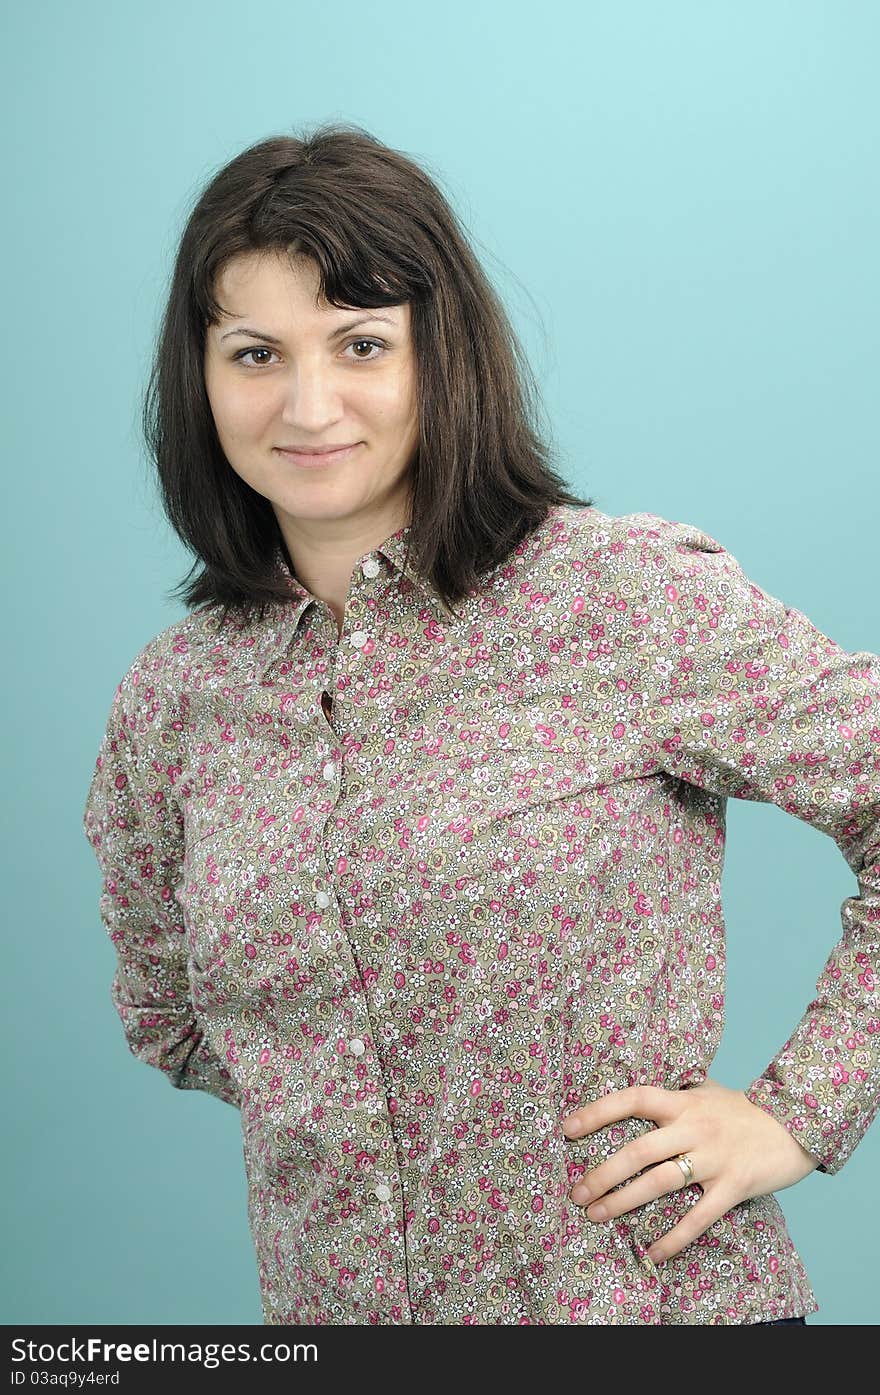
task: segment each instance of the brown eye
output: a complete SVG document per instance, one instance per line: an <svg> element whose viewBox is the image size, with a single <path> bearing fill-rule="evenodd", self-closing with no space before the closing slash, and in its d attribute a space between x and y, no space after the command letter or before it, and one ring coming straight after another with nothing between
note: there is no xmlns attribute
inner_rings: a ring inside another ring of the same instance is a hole
<svg viewBox="0 0 880 1395"><path fill-rule="evenodd" d="M252 354L264 354L273 352L264 346L263 347L253 348L242 350L234 355L235 360L243 361L246 356ZM248 367L260 367L260 364L249 364Z"/></svg>
<svg viewBox="0 0 880 1395"><path fill-rule="evenodd" d="M374 347L381 350L385 347L380 341L369 339L358 339L350 342L347 347L356 347L365 346ZM354 356L361 361L368 362L372 361L377 357L382 355L375 355L371 358L366 358L359 354Z"/></svg>

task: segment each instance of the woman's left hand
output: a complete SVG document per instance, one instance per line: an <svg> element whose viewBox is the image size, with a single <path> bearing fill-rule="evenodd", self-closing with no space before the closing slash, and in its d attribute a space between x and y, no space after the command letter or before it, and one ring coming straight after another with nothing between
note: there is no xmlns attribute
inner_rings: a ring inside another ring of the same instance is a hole
<svg viewBox="0 0 880 1395"><path fill-rule="evenodd" d="M650 1118L659 1126L622 1147L578 1181L569 1195L575 1203L588 1206L586 1214L592 1220L612 1219L685 1185L684 1173L674 1157L683 1152L691 1158L694 1181L704 1192L684 1218L647 1252L655 1263L677 1254L738 1202L789 1187L816 1169L818 1163L777 1120L749 1100L745 1093L707 1078L700 1085L677 1091L643 1084L607 1094L563 1118L563 1130L569 1138L581 1138L606 1125L630 1117ZM646 1167L650 1170L610 1196L607 1191Z"/></svg>

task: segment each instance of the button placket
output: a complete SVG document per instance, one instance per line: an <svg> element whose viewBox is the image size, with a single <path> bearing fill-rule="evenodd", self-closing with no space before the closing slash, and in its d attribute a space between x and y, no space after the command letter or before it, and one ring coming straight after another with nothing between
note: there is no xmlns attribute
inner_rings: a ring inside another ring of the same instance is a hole
<svg viewBox="0 0 880 1395"><path fill-rule="evenodd" d="M381 1169L365 1186L365 1196L381 1206L384 1214L391 1214L387 1204L392 1201L394 1193L387 1171ZM383 1139L383 1148L390 1144L389 1121L376 1115L369 1120L366 1132L372 1145ZM367 1045L361 1037L353 1037L347 1043L347 1052L358 1061L367 1051ZM368 579L373 579L380 574L381 567L377 558L369 557L360 565L363 576ZM360 650L367 644L371 637L368 631L356 628L348 637L351 647ZM335 779L338 772L338 764L330 760L323 765L322 772L323 778L329 782ZM315 896L315 902L323 909L330 904L331 898L326 891L318 891ZM349 604L349 613L357 614L357 601Z"/></svg>

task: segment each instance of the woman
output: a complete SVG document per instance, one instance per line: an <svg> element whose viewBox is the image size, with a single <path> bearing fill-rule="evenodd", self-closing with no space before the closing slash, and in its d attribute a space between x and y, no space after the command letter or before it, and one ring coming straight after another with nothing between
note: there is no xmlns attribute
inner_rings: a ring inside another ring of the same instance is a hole
<svg viewBox="0 0 880 1395"><path fill-rule="evenodd" d="M119 683L90 789L84 825L106 879L100 912L119 956L111 992L132 1051L181 1088L206 1090L239 1109L264 1316L267 1324L673 1324L801 1322L819 1306L774 1194L815 1170L838 1172L868 1128L879 1102L875 981L880 890L880 658L841 647L746 577L734 557L698 527L644 512L612 517L566 491L532 422L532 379L503 310L441 193L420 167L355 127L257 143L218 172L198 199L183 233L146 403L145 424L170 522L203 566L181 593L192 612L147 643ZM743 1091L707 1076L724 1026L724 925L720 893L727 797L770 802L832 835L860 882L811 1002L768 1067Z"/></svg>

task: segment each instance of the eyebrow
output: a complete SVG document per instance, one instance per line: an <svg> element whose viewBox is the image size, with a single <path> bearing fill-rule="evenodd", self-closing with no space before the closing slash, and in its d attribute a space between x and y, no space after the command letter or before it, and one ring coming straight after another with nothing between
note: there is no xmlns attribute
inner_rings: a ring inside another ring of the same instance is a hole
<svg viewBox="0 0 880 1395"><path fill-rule="evenodd" d="M328 335L329 340L333 340L356 327L375 320L382 320L394 326L396 322L388 316L377 313L371 313L339 327ZM257 338L274 345L280 345L284 341L269 334L247 327L242 327L224 333L221 337L221 341L233 336L238 335Z"/></svg>

